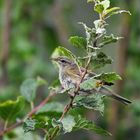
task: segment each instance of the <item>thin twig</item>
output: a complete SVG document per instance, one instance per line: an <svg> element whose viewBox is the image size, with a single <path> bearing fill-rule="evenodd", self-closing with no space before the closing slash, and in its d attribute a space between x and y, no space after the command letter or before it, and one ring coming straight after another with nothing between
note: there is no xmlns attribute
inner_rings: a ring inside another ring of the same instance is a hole
<svg viewBox="0 0 140 140"><path fill-rule="evenodd" d="M34 109L34 102L32 101L30 102L31 110Z"/></svg>
<svg viewBox="0 0 140 140"><path fill-rule="evenodd" d="M55 95L55 92L50 92L49 96L44 100L30 112L29 113L27 116L28 117L30 117L35 113L43 106Z"/></svg>
<svg viewBox="0 0 140 140"><path fill-rule="evenodd" d="M8 123L8 118L5 122L4 127L4 131L7 127Z"/></svg>
<svg viewBox="0 0 140 140"><path fill-rule="evenodd" d="M22 120L18 122L17 122L9 127L0 132L0 136L2 136L6 133L9 132L23 123L23 120Z"/></svg>
<svg viewBox="0 0 140 140"><path fill-rule="evenodd" d="M35 114L38 110L46 104L56 93L53 91L54 92L50 92L49 96L44 100L37 106L33 109L32 108L31 112L28 113L23 119L19 121L7 128L0 132L0 136L2 136L6 133L9 132L15 128L21 125L22 123L23 125L24 120L29 117L30 117Z"/></svg>

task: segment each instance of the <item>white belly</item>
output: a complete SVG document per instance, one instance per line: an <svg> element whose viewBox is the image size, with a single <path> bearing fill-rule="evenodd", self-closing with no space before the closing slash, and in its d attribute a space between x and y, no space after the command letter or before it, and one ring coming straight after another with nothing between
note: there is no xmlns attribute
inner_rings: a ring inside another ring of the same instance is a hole
<svg viewBox="0 0 140 140"><path fill-rule="evenodd" d="M76 83L70 79L72 78L63 74L63 76L60 71L59 75L59 79L61 84L64 89L76 88L74 87L76 87Z"/></svg>

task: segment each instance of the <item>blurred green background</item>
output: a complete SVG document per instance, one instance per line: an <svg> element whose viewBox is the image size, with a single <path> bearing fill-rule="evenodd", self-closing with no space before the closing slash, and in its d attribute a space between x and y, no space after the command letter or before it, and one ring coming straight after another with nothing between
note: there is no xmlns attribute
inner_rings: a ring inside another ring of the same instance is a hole
<svg viewBox="0 0 140 140"><path fill-rule="evenodd" d="M20 95L19 88L22 82L27 78L40 76L46 79L50 84L58 75L57 71L49 60L51 54L56 47L60 45L69 48L76 54L80 56L81 52L70 45L67 40L72 35L80 35L84 36L84 30L77 22L83 21L89 26L93 27L93 22L98 16L93 12L93 8L92 4L87 4L85 0L11 0L0 0L0 102L10 99L16 99L16 97ZM69 139L90 140L140 140L140 8L139 10L140 0L111 0L111 6L119 6L123 9L130 10L133 16L123 15L115 16L108 20L109 26L107 27L109 32L119 36L124 36L124 39L118 43L105 47L104 51L114 59L113 65L105 67L99 71L117 71L123 78L123 80L116 83L114 90L123 96L128 98L134 102L128 107L119 104L113 100L106 100L105 103L106 104L104 116L103 117L96 112L86 112L86 116L90 119L96 121L101 126L110 131L114 135L111 137L103 137L89 132L81 131L61 136L56 139L61 140ZM16 134L13 138L6 136L2 139L7 140L22 140L26 139L33 140L41 140L41 135L35 136L38 134L24 134L22 129L15 129ZM38 97L36 103L37 104L47 96L47 87L38 89ZM2 129L4 121L0 120L0 130ZM29 105L27 103L27 111Z"/></svg>

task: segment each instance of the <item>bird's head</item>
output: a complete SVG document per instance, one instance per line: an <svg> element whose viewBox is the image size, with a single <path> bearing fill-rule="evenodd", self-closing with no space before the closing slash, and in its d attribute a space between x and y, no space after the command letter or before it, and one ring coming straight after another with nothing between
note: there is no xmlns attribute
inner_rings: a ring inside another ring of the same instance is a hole
<svg viewBox="0 0 140 140"><path fill-rule="evenodd" d="M66 57L61 56L56 58L51 58L51 60L56 61L54 62L58 62L56 63L60 66L59 67L63 68L68 67L72 65L73 65L74 62L68 58Z"/></svg>

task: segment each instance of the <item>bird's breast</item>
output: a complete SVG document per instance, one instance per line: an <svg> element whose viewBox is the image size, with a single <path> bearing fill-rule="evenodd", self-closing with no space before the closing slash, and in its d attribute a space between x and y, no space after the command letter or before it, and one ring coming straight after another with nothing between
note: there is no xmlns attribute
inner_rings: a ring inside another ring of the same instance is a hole
<svg viewBox="0 0 140 140"><path fill-rule="evenodd" d="M78 80L79 79L77 79L71 75L68 74L62 71L62 72L59 73L59 76L60 82L63 87L63 88L67 89L71 88L75 88L77 84Z"/></svg>

